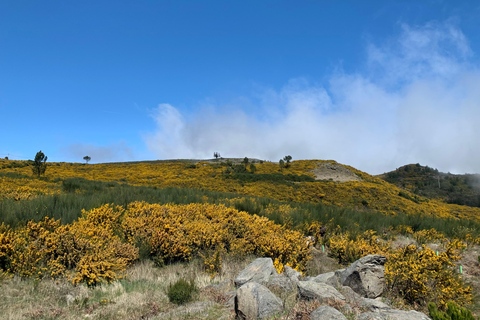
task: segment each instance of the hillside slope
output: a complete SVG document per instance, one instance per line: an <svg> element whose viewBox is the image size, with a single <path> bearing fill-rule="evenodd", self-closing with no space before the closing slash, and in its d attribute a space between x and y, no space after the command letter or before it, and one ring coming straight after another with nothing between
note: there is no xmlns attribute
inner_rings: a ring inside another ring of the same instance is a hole
<svg viewBox="0 0 480 320"><path fill-rule="evenodd" d="M478 207L480 207L480 174L458 174L444 173L432 168L418 164L409 164L378 176L384 180L418 195L432 199L440 199L448 203Z"/></svg>
<svg viewBox="0 0 480 320"><path fill-rule="evenodd" d="M445 203L438 199L428 199L401 188L384 180L331 160L305 160L293 161L288 168L280 168L278 164L269 162L257 162L252 174L252 167L229 163L226 159L216 161L191 163L179 162L157 162L108 164L49 163L44 179L32 178L32 172L27 162L20 162L1 160L0 167L1 197L6 198L27 199L39 194L52 194L66 192L62 188L62 181L67 178L78 177L91 180L110 181L141 186L191 188L264 197L284 201L320 203L364 210L375 210L389 215L402 213L409 214L423 214L446 218L457 218L480 219L480 208ZM329 180L319 180L318 171L325 171L325 167L334 172L342 171L348 175L358 178L351 181L341 182L335 181L335 175L323 175Z"/></svg>

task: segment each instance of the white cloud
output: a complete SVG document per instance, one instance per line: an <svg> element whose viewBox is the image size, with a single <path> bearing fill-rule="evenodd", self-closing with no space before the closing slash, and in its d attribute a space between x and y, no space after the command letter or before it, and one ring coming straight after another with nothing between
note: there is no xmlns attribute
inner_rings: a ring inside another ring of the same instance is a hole
<svg viewBox="0 0 480 320"><path fill-rule="evenodd" d="M211 158L216 150L226 157L253 157L275 161L290 153L294 159L333 159L371 173L380 173L408 163L419 163L452 172L480 172L480 142L480 127L476 125L480 119L480 73L471 60L473 56L466 38L460 30L450 23L432 23L419 27L402 25L400 35L381 46L372 44L368 46L367 71L363 74L347 74L339 72L331 75L327 86L310 85L303 79L292 80L281 90L266 90L258 105L260 117L249 114L240 107L231 109L228 113L201 110L187 121L175 107L162 103L153 115L157 125L157 131L145 137L148 148L160 158Z"/></svg>

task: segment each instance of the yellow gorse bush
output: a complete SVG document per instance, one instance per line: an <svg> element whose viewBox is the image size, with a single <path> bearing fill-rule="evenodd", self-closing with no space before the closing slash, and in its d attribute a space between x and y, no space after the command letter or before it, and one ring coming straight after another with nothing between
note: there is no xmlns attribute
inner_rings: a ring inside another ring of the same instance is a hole
<svg viewBox="0 0 480 320"><path fill-rule="evenodd" d="M438 255L432 250L424 245L420 248L414 245L410 245L400 249L395 250L388 255L388 260L386 264L385 277L387 282L387 286L393 295L402 297L407 304L424 306L429 302L433 302L440 306L444 307L448 301L455 301L461 305L468 303L472 300L472 288L464 285L462 278L456 272L454 268L454 261L459 260L458 251L462 246L457 240L449 244L448 242L446 251Z"/></svg>
<svg viewBox="0 0 480 320"><path fill-rule="evenodd" d="M207 272L213 276L221 270L221 252L237 255L252 254L271 257L280 262L282 266L286 263L299 270L303 270L310 256L310 250L301 233L286 229L265 218L251 215L220 205L197 204L183 205L163 205L134 202L126 207L107 205L88 211L83 211L82 216L75 223L63 225L57 220L46 218L38 223L29 221L26 226L14 231L4 225L0 226L0 266L3 271L25 277L49 277L70 276L74 284L83 283L92 286L102 282L110 282L122 277L126 267L139 257L139 246L147 246L149 256L159 264L177 261L186 261L195 256L203 256ZM208 252L216 252L207 257Z"/></svg>
<svg viewBox="0 0 480 320"><path fill-rule="evenodd" d="M423 244L429 242L444 241L446 240L444 234L434 229L424 229L426 230L421 230L414 233L413 237L418 243Z"/></svg>
<svg viewBox="0 0 480 320"><path fill-rule="evenodd" d="M265 256L279 259L284 264L289 264L293 267L303 271L310 256L309 246L305 242L301 233L284 228L265 218L228 208L222 205L201 204L179 205L167 205L149 204L142 202L136 202L129 205L124 218L123 227L126 239L131 243L143 243L149 246L151 255L158 261L165 262L188 260L199 252L222 249L226 252L236 255L254 254L260 256Z"/></svg>
<svg viewBox="0 0 480 320"><path fill-rule="evenodd" d="M389 243L381 240L377 237L375 231L369 230L353 238L349 232L335 234L327 239L327 243L330 251L330 255L338 260L340 263L345 264L353 262L364 256L371 254L381 254L385 255L389 249Z"/></svg>

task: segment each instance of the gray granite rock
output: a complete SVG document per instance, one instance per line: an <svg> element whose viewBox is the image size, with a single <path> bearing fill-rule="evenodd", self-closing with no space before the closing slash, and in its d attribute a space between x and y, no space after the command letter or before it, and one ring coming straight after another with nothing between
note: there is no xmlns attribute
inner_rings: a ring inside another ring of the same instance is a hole
<svg viewBox="0 0 480 320"><path fill-rule="evenodd" d="M235 311L237 318L247 320L266 319L280 314L283 310L283 305L282 301L263 285L253 282L249 282L237 289L235 301Z"/></svg>
<svg viewBox="0 0 480 320"><path fill-rule="evenodd" d="M333 308L329 306L322 306L314 310L310 315L310 320L347 320L347 318L340 312L334 308Z"/></svg>
<svg viewBox="0 0 480 320"><path fill-rule="evenodd" d="M383 293L385 282L384 278L386 257L379 255L367 255L353 263L340 274L339 280L341 285L348 286L352 288L356 292L366 298L375 298L379 296Z"/></svg>
<svg viewBox="0 0 480 320"><path fill-rule="evenodd" d="M258 258L244 268L235 279L234 282L237 287L239 287L246 283L251 281L263 284L267 283L271 275L277 273L273 265L273 262L271 258Z"/></svg>
<svg viewBox="0 0 480 320"><path fill-rule="evenodd" d="M321 301L329 300L333 300L346 301L345 297L333 287L324 283L320 283L312 281L299 281L297 284L299 297L303 299L317 299Z"/></svg>
<svg viewBox="0 0 480 320"><path fill-rule="evenodd" d="M358 315L357 320L430 320L430 318L423 313L419 312L413 310L409 311L391 309L387 310L378 312L369 312Z"/></svg>

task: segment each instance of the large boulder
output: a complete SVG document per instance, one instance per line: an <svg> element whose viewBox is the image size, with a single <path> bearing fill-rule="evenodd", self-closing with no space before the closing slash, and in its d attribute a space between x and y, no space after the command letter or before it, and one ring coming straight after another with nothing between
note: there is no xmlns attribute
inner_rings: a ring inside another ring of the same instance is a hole
<svg viewBox="0 0 480 320"><path fill-rule="evenodd" d="M358 315L357 320L430 320L430 318L423 313L413 310L407 311L392 309L388 310L377 312L368 312Z"/></svg>
<svg viewBox="0 0 480 320"><path fill-rule="evenodd" d="M313 311L310 315L310 320L347 320L347 318L340 312L334 308L326 305L320 307Z"/></svg>
<svg viewBox="0 0 480 320"><path fill-rule="evenodd" d="M237 287L239 287L250 281L255 282L262 284L267 283L271 275L277 273L273 265L273 262L271 258L257 258L244 269L240 273L235 279L234 282Z"/></svg>
<svg viewBox="0 0 480 320"><path fill-rule="evenodd" d="M239 319L252 320L269 318L279 314L283 311L283 305L282 301L263 285L254 282L250 282L237 289L235 301L235 311L236 315Z"/></svg>
<svg viewBox="0 0 480 320"><path fill-rule="evenodd" d="M378 297L383 293L385 282L384 278L386 257L379 255L368 255L356 261L343 271L340 273L339 280L341 285L351 287L356 292L366 298L374 298Z"/></svg>
<svg viewBox="0 0 480 320"><path fill-rule="evenodd" d="M316 299L320 301L333 300L346 301L345 297L333 287L324 283L322 283L311 281L299 281L297 284L298 290L298 294L300 298L308 300L312 299Z"/></svg>

